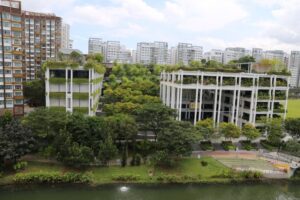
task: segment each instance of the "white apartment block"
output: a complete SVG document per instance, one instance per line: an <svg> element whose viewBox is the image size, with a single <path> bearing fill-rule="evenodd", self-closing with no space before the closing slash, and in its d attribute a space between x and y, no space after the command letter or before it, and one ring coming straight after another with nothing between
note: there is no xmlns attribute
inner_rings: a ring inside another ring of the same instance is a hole
<svg viewBox="0 0 300 200"><path fill-rule="evenodd" d="M105 49L104 43L101 38L89 38L88 47L88 52L89 54L100 53L103 55L104 55L104 47Z"/></svg>
<svg viewBox="0 0 300 200"><path fill-rule="evenodd" d="M82 66L75 69L70 68L72 67L52 69L47 68L45 73L46 87L46 107L56 109L64 110L70 112L78 112L83 113L87 115L94 116L97 110L102 87L103 74L100 74L95 71L95 69L85 69Z"/></svg>
<svg viewBox="0 0 300 200"><path fill-rule="evenodd" d="M201 60L203 57L203 48L199 46L193 46L192 44L186 43L179 43L177 47L176 64L190 65L188 64L192 61L201 61Z"/></svg>
<svg viewBox="0 0 300 200"><path fill-rule="evenodd" d="M159 64L163 65L167 64L168 60L168 43L166 42L154 42L153 57L154 62L155 64Z"/></svg>
<svg viewBox="0 0 300 200"><path fill-rule="evenodd" d="M255 60L256 62L260 62L263 58L263 49L259 48L253 48L252 51L252 56Z"/></svg>
<svg viewBox="0 0 300 200"><path fill-rule="evenodd" d="M245 48L237 47L233 47L235 48L229 47L231 48L226 48L224 52L224 54L223 63L226 64L233 60L237 60L244 56L249 55L249 50L248 52Z"/></svg>
<svg viewBox="0 0 300 200"><path fill-rule="evenodd" d="M72 44L73 41L70 38L70 25L65 23L62 23L61 34L61 48L66 49L70 49L68 48L72 49L73 45Z"/></svg>
<svg viewBox="0 0 300 200"><path fill-rule="evenodd" d="M164 42L156 42L152 43L148 42L141 42L137 44L136 57L137 63L144 64L167 64L168 62L168 43Z"/></svg>
<svg viewBox="0 0 300 200"><path fill-rule="evenodd" d="M143 42L141 42L137 44L136 57L136 59L137 63L142 64L152 64L153 62L153 50L154 46L153 43Z"/></svg>
<svg viewBox="0 0 300 200"><path fill-rule="evenodd" d="M126 47L125 46L121 46L121 48L118 55L118 60L116 60L120 63L127 64L132 63L132 59L131 50L126 49Z"/></svg>
<svg viewBox="0 0 300 200"><path fill-rule="evenodd" d="M173 47L169 49L168 52L168 64L171 65L176 65L177 52L177 48L175 47Z"/></svg>
<svg viewBox="0 0 300 200"><path fill-rule="evenodd" d="M208 118L213 118L216 127L221 122L231 122L241 127L246 123L250 123L258 127L262 126L263 118L269 118L286 117L288 99L289 83L289 77L287 76L261 74L240 72L236 73L195 71L184 71L180 70L178 71L161 73L160 91L160 96L163 103L167 106L177 111L177 120L191 121L194 125L198 121Z"/></svg>
<svg viewBox="0 0 300 200"><path fill-rule="evenodd" d="M300 87L300 51L292 51L291 53L289 65L289 69L291 73L291 79L290 83L291 87Z"/></svg>
<svg viewBox="0 0 300 200"><path fill-rule="evenodd" d="M119 58L119 54L120 52L121 46L119 41L107 41L105 47L104 53L105 61L106 63L110 63L117 62Z"/></svg>
<svg viewBox="0 0 300 200"><path fill-rule="evenodd" d="M223 59L224 53L222 50L214 49L211 50L211 51L204 53L204 59L206 59L206 61L210 61L211 60L221 63L223 63Z"/></svg>
<svg viewBox="0 0 300 200"><path fill-rule="evenodd" d="M269 50L264 52L264 58L267 59L274 59L278 60L282 62L283 62L287 67L289 62L289 58L288 54L281 50Z"/></svg>

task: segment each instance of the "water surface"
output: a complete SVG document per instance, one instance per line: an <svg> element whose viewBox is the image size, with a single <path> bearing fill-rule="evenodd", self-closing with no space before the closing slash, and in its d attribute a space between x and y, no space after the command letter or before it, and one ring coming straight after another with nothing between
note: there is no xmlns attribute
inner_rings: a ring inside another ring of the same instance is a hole
<svg viewBox="0 0 300 200"><path fill-rule="evenodd" d="M17 188L18 187L2 188L0 190L0 200L300 200L300 184L287 183L279 184L267 184L229 184L222 185L218 184L210 185L154 185L116 185L96 187L70 186L57 186Z"/></svg>

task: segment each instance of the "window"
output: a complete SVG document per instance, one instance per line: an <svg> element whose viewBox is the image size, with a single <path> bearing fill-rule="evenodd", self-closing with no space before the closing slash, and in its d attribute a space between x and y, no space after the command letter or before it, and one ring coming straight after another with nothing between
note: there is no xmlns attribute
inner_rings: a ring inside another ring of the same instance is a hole
<svg viewBox="0 0 300 200"><path fill-rule="evenodd" d="M15 100L15 104L18 105L22 105L23 104L23 100Z"/></svg>
<svg viewBox="0 0 300 200"><path fill-rule="evenodd" d="M12 15L11 17L13 21L21 22L21 17Z"/></svg>
<svg viewBox="0 0 300 200"><path fill-rule="evenodd" d="M68 103L67 107L70 108L71 108L71 98L68 98L68 102L66 103Z"/></svg>
<svg viewBox="0 0 300 200"><path fill-rule="evenodd" d="M2 13L2 18L4 19L8 19L8 21L11 17L12 16L8 13Z"/></svg>

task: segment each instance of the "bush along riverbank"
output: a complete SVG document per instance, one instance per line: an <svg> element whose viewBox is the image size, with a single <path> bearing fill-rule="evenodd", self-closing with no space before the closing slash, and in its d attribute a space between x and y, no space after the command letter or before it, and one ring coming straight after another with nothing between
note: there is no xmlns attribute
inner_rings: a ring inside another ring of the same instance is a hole
<svg viewBox="0 0 300 200"><path fill-rule="evenodd" d="M0 185L35 184L80 184L97 185L123 183L148 184L184 183L222 183L267 181L270 179L265 179L261 173L249 171L239 172L229 169L213 158L203 158L199 159L189 158L180 160L173 168L165 168L155 167L148 165L133 166L121 167L117 166L105 167L93 167L82 170L76 170L67 168L59 164L53 164L33 162L29 162L27 168L16 173L5 173L0 180Z"/></svg>

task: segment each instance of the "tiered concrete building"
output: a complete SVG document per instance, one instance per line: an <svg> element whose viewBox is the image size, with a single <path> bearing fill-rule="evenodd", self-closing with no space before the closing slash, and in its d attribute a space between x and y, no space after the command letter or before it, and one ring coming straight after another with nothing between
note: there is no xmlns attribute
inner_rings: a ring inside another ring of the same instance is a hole
<svg viewBox="0 0 300 200"><path fill-rule="evenodd" d="M79 112L91 116L95 115L97 110L102 87L103 74L99 74L95 69L86 69L82 66L75 69L70 67L62 68L58 67L56 68L46 69L45 77L46 79L46 107L54 109L58 109L63 110L70 112Z"/></svg>
<svg viewBox="0 0 300 200"><path fill-rule="evenodd" d="M232 122L241 127L246 123L251 123L259 127L265 117L267 118L286 117L289 85L289 77L287 76L261 74L241 72L234 73L216 72L194 71L179 71L161 73L160 92L160 96L164 104L172 108L177 110L177 120L183 120L190 121L195 124L197 121L212 117L217 127L220 122Z"/></svg>

